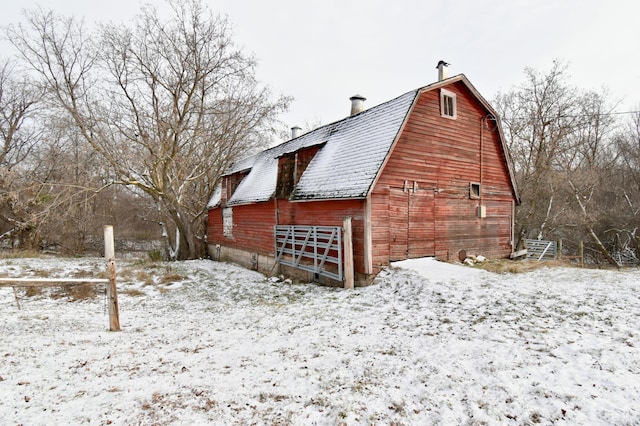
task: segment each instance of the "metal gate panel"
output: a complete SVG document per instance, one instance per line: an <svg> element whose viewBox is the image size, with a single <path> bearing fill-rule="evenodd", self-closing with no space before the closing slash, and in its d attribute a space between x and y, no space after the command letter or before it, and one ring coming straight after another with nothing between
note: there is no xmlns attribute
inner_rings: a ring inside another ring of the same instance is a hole
<svg viewBox="0 0 640 426"><path fill-rule="evenodd" d="M343 258L342 227L316 226L290 225L277 225L274 227L276 260L278 263L308 271L318 275L341 281L343 280Z"/></svg>
<svg viewBox="0 0 640 426"><path fill-rule="evenodd" d="M541 240L525 239L525 247L527 250L527 258L536 258L538 261L543 260L551 260L557 258L557 241L547 241Z"/></svg>

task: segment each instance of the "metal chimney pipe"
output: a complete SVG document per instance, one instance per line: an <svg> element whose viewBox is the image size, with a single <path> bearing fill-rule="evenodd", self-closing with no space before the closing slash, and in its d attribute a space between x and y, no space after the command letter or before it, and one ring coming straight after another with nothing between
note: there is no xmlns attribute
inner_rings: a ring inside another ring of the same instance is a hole
<svg viewBox="0 0 640 426"><path fill-rule="evenodd" d="M448 73L447 68L450 64L442 60L440 60L437 65L438 73L438 81L441 81L447 78L448 78Z"/></svg>
<svg viewBox="0 0 640 426"><path fill-rule="evenodd" d="M351 102L351 111L350 115L353 116L363 111L364 109L364 101L366 101L366 97L365 99L362 95L355 95L350 98Z"/></svg>
<svg viewBox="0 0 640 426"><path fill-rule="evenodd" d="M291 128L291 138L294 139L300 136L302 130L299 126L295 126Z"/></svg>

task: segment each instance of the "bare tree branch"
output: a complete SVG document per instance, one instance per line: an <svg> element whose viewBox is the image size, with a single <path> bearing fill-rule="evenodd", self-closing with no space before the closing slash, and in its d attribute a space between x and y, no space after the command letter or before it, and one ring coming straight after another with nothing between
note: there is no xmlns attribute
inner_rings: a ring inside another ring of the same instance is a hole
<svg viewBox="0 0 640 426"><path fill-rule="evenodd" d="M96 35L87 34L81 21L38 10L28 15L29 29L14 27L9 32L10 39L47 87L51 103L68 114L84 139L109 165L117 177L110 182L137 187L153 198L180 237L178 257L188 258L197 256L197 236L204 233L203 217L207 200L212 194L223 172L233 161L266 144L265 135L271 134L277 115L287 108L289 100L282 97L274 101L269 90L259 85L255 78L255 60L234 47L226 18L213 15L200 0L169 0L174 14L169 20L162 19L154 7L147 5L130 25L102 25Z"/></svg>

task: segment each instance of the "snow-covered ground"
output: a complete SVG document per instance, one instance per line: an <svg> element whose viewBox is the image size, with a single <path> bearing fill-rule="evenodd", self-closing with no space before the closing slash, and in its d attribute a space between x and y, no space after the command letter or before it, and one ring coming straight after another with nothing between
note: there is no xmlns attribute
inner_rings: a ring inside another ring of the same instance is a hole
<svg viewBox="0 0 640 426"><path fill-rule="evenodd" d="M394 268L382 272L374 286L352 290L274 282L257 273L233 265L202 260L186 262L125 274L118 264L121 332L109 332L104 296L80 303L21 292L21 311L17 308L11 288L0 288L0 423L9 425L94 424L217 424L355 425L382 424L564 424L623 425L640 424L640 282L637 270L613 271L547 268L520 274L498 274L426 259L398 262ZM64 277L79 269L96 272L105 268L101 259L45 259L0 259L0 276L40 274L49 269ZM152 276L168 273L188 278L171 284L153 283Z"/></svg>

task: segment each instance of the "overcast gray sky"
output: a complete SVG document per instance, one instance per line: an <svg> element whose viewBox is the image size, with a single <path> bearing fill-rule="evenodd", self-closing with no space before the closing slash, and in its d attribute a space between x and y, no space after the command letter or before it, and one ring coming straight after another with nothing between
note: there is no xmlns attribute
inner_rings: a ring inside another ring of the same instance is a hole
<svg viewBox="0 0 640 426"><path fill-rule="evenodd" d="M370 107L435 81L437 77L436 65L440 58L450 63L449 75L464 73L486 99L491 100L498 91L505 91L524 80L524 67L530 66L544 72L549 69L554 58L567 62L573 82L582 89L599 89L605 85L620 102L619 111L640 109L640 2L636 0L454 0L444 1L422 0L328 0L317 1L271 0L204 0L213 11L228 15L233 25L235 42L258 59L257 77L275 92L295 97L291 109L282 119L290 126L333 122L348 115L350 107L349 97L357 93L367 97L366 106ZM34 7L38 4L61 13L83 16L88 24L98 21L126 22L138 12L143 1L133 0L30 0L14 1L0 0L0 26L21 20L21 9ZM150 1L162 5L162 0Z"/></svg>

